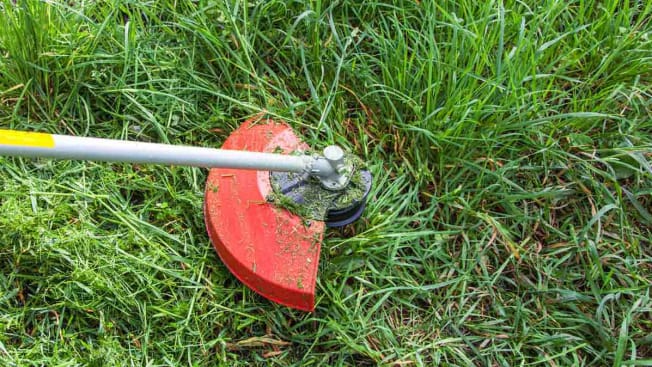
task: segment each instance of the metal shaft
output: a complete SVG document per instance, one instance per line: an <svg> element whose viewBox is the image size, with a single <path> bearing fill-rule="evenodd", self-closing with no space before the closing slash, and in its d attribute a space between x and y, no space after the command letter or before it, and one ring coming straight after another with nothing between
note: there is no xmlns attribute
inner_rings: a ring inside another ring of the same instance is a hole
<svg viewBox="0 0 652 367"><path fill-rule="evenodd" d="M215 167L290 172L306 172L319 177L327 177L337 173L328 160L305 155L300 156L208 148L128 141L26 132L20 132L0 129L0 155L27 157L34 158L39 157L46 158L151 164L190 166L211 168Z"/></svg>

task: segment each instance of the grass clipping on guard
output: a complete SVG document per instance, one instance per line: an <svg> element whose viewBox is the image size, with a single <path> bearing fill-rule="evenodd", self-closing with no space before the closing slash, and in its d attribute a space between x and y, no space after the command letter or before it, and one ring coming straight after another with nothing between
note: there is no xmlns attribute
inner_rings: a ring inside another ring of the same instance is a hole
<svg viewBox="0 0 652 367"><path fill-rule="evenodd" d="M304 183L293 189L293 195L301 197L303 202L299 203L289 196L282 193L282 190L277 181L273 179L271 180L273 193L267 196L267 200L273 203L278 207L286 209L295 214L307 220L325 220L329 211L345 209L358 203L363 199L365 192L365 184L361 173L365 168L364 162L358 157L352 154L347 154L345 157L346 164L351 166L353 171L350 181L346 188L342 190L335 191L324 188L318 179L307 174L295 173L287 173L286 180L291 181L301 177Z"/></svg>

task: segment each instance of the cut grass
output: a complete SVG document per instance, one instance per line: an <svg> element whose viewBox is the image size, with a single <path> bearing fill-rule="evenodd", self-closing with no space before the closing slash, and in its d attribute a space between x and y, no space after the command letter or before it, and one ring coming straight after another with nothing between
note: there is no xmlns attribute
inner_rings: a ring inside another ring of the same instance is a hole
<svg viewBox="0 0 652 367"><path fill-rule="evenodd" d="M237 282L216 257L205 233L202 216L202 194L206 172L198 169L0 158L0 359L3 365L329 365L643 365L652 363L652 247L652 104L652 2L545 1L541 3L449 1L335 2L227 1L67 2L2 0L0 23L0 127L112 138L216 146L244 119L262 113L290 122L314 149L335 142L364 157L376 181L364 218L342 232L330 232L322 250L315 314L296 312L264 300Z"/></svg>

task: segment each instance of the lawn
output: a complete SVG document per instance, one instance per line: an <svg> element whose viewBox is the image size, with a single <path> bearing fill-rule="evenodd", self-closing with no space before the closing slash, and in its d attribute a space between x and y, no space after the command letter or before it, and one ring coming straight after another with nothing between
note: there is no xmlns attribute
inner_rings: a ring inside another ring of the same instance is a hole
<svg viewBox="0 0 652 367"><path fill-rule="evenodd" d="M412 1L149 0L76 1L0 0L0 128L166 143L219 147L230 132L250 117L263 116L286 121L316 150L334 142L364 158L376 181L362 219L342 230L329 230L322 246L315 313L305 313L276 305L245 287L230 274L213 250L204 227L202 208L207 169L0 157L0 366L243 366L247 365L526 366L652 366L652 1Z"/></svg>

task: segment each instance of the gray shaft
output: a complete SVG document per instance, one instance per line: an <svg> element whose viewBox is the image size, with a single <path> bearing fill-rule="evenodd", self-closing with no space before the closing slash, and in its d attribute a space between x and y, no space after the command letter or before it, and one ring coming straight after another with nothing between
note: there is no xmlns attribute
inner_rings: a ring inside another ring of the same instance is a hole
<svg viewBox="0 0 652 367"><path fill-rule="evenodd" d="M0 144L0 155L27 157L33 158L37 157L63 159L137 163L144 164L158 164L215 168L213 167L259 170L293 172L305 172L322 177L332 175L334 170L328 161L307 155L300 156L255 152L150 143L94 138L67 136L63 135L52 135L55 143L54 148L40 148L36 147Z"/></svg>

